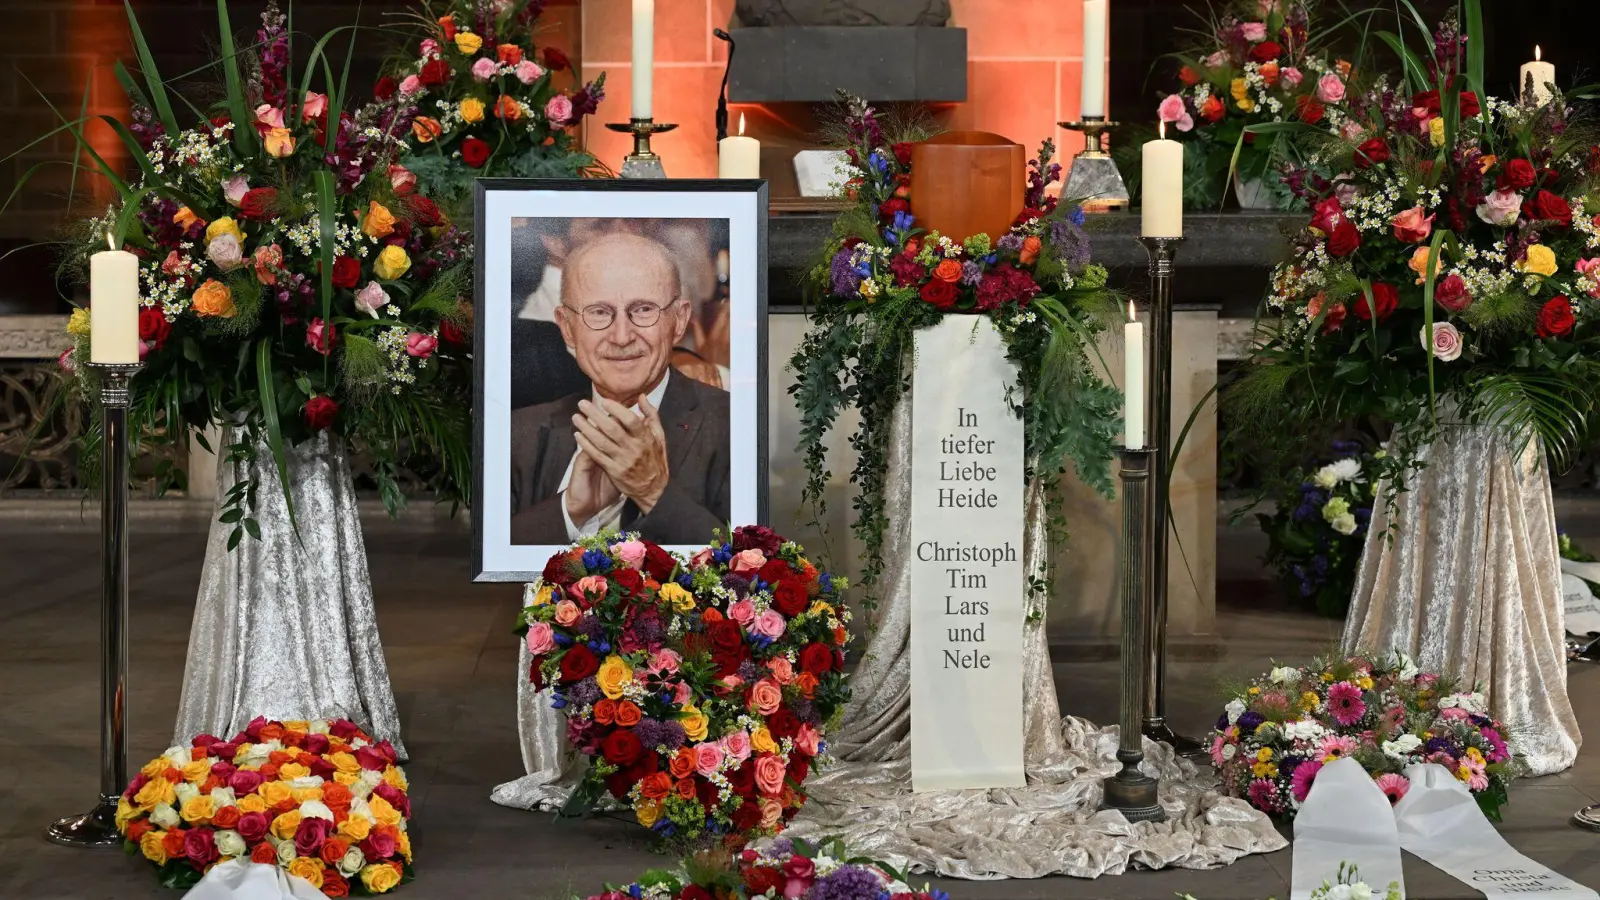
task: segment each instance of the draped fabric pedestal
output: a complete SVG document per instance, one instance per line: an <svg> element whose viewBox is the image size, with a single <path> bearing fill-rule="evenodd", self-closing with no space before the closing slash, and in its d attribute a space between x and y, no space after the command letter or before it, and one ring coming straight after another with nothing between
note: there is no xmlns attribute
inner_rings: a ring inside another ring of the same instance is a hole
<svg viewBox="0 0 1600 900"><path fill-rule="evenodd" d="M806 780L808 802L786 834L805 838L841 837L853 852L917 871L970 879L1030 878L1056 874L1090 877L1123 872L1133 866L1211 868L1250 854L1274 851L1288 845L1264 814L1214 791L1215 779L1175 756L1170 746L1146 742L1145 770L1161 777L1166 823L1129 823L1118 812L1099 812L1103 779L1117 772L1118 729L1060 716L1041 609L1024 627L1025 788L912 793L910 763L910 531L900 527L887 536L878 624L852 677L853 698L840 725L828 735L828 752L838 760ZM526 776L495 788L493 801L507 806L551 809L563 803L584 770L568 748L563 717L527 681L529 657L524 647L518 668L519 726ZM889 522L908 522L910 505L911 405L908 396L895 409L885 512ZM1029 486L1024 558L1030 573L1043 569L1047 554L1043 490Z"/></svg>
<svg viewBox="0 0 1600 900"><path fill-rule="evenodd" d="M1541 441L1518 442L1486 426L1445 425L1443 437L1421 453L1427 467L1412 475L1392 520L1383 501L1385 485L1380 484L1341 644L1345 653L1403 651L1411 654L1420 670L1456 679L1465 689L1478 684L1488 696L1491 713L1514 730L1514 749L1524 754L1534 775L1552 774L1572 766L1582 740L1567 691L1562 583L1552 496Z"/></svg>
<svg viewBox="0 0 1600 900"><path fill-rule="evenodd" d="M356 499L343 442L324 433L285 452L299 536L291 523L271 450L262 441L249 464L218 463L218 514L231 486L254 475L258 480L256 511L262 539L244 538L232 552L226 544L234 526L212 521L192 628L174 740L183 745L200 732L225 737L238 733L257 715L279 720L350 719L378 740L391 740L402 760L407 757L379 633ZM230 430L223 433L223 447L238 439Z"/></svg>

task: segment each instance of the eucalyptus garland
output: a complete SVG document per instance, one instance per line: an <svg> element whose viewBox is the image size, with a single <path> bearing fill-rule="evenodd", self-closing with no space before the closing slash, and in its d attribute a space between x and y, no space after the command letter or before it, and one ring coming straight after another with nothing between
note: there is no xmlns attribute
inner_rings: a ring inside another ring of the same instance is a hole
<svg viewBox="0 0 1600 900"><path fill-rule="evenodd" d="M893 410L909 388L916 332L952 315L985 316L993 321L1020 376L1006 401L1024 423L1028 477L1041 479L1051 495L1069 460L1081 481L1109 497L1113 492L1109 468L1124 409L1121 393L1105 382L1095 339L1122 308L1101 267L1090 264L1081 206L1047 196L1045 188L1061 177L1049 140L1029 164L1025 207L998 240L982 234L959 241L917 227L910 209L910 145L928 135L915 124L897 128L881 121L872 107L850 97L838 136L848 160L846 187L855 202L841 214L805 285L813 326L790 361L798 380L791 387L801 418L800 444L808 475L803 498L821 512L830 473L824 440L846 407L859 410L861 425L849 441L859 457L850 478L857 491L853 531L865 547L862 584L871 609L874 584L883 571L888 455Z"/></svg>

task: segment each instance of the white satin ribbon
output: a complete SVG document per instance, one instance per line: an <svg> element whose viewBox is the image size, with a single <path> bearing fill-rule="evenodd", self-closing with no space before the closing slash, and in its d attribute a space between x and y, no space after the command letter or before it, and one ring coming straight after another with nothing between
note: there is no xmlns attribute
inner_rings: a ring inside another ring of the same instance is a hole
<svg viewBox="0 0 1600 900"><path fill-rule="evenodd" d="M1290 900L1309 900L1313 892L1334 878L1343 862L1356 865L1360 878L1381 898L1392 881L1404 884L1396 822L1388 799L1358 761L1345 757L1322 767L1295 820Z"/></svg>
<svg viewBox="0 0 1600 900"><path fill-rule="evenodd" d="M289 874L276 865L256 864L239 858L215 866L185 896L184 900L326 900L322 892L305 879Z"/></svg>
<svg viewBox="0 0 1600 900"><path fill-rule="evenodd" d="M1600 895L1514 850L1492 826L1464 784L1439 764L1421 764L1408 767L1404 774L1411 783L1408 792L1393 808L1401 847L1491 898L1550 894L1575 900L1600 900Z"/></svg>

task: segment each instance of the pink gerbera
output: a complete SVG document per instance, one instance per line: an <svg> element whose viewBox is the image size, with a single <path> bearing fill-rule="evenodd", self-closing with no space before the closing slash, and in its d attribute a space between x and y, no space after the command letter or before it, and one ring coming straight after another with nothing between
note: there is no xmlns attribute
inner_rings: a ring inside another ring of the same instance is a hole
<svg viewBox="0 0 1600 900"><path fill-rule="evenodd" d="M1210 756L1214 765L1219 769L1223 767L1225 761L1222 755L1222 749L1224 745L1224 739L1220 734L1214 737L1210 750Z"/></svg>
<svg viewBox="0 0 1600 900"><path fill-rule="evenodd" d="M1259 778L1252 781L1248 789L1248 798L1253 805L1267 813L1274 813L1278 811L1278 800L1277 789L1273 782L1263 778Z"/></svg>
<svg viewBox="0 0 1600 900"><path fill-rule="evenodd" d="M1312 759L1308 759L1300 764L1294 771L1291 783L1292 794L1297 801L1304 802L1308 795L1314 780L1323 764L1319 761Z"/></svg>
<svg viewBox="0 0 1600 900"><path fill-rule="evenodd" d="M1402 775L1394 773L1385 773L1376 779L1376 784L1388 798L1392 805L1398 802L1409 790L1409 780Z"/></svg>
<svg viewBox="0 0 1600 900"><path fill-rule="evenodd" d="M1323 739L1318 746L1318 756L1321 762L1325 764L1354 754L1359 747L1358 743L1355 739L1345 736L1328 736Z"/></svg>
<svg viewBox="0 0 1600 900"><path fill-rule="evenodd" d="M1341 725L1347 726L1354 725L1365 715L1366 707L1359 687L1349 682L1338 682L1329 689L1327 701L1327 709L1334 719Z"/></svg>

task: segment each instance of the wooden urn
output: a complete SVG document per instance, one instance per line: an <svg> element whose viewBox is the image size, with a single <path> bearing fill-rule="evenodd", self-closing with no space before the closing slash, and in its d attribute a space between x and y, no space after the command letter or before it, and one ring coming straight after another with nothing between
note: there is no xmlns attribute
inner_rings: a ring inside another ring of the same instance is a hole
<svg viewBox="0 0 1600 900"><path fill-rule="evenodd" d="M917 227L961 241L981 233L996 239L1006 234L1023 207L1026 152L1023 146L995 133L963 131L938 135L912 146L910 206Z"/></svg>

